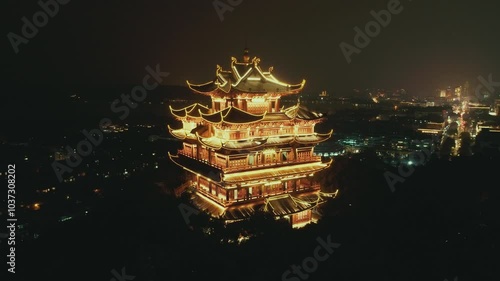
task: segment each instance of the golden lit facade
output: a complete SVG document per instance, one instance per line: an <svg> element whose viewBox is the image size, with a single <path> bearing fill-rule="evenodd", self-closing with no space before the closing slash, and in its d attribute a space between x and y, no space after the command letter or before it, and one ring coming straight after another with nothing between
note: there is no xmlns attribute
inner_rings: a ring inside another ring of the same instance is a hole
<svg viewBox="0 0 500 281"><path fill-rule="evenodd" d="M222 217L228 221L235 221L247 218L259 209L273 213L278 217L290 218L292 225L297 226L309 223L312 218L312 210L322 200L319 195L319 185L313 181L313 174L330 166L331 162L324 162L313 153L315 145L330 138L332 133L320 134L314 131L315 125L323 120L323 115L308 110L299 104L286 108L281 106L280 99L284 96L297 94L303 89L305 81L295 85L284 84L272 75L272 68L264 72L260 67L258 58L250 59L246 50L241 63L236 58L232 58L230 70L224 70L218 65L215 80L201 85L195 85L187 82L190 89L199 94L208 95L211 99L211 107L205 106L197 103L181 109L170 108L171 114L182 123L182 128L168 128L173 136L183 141L183 145L176 155L169 155L170 159L188 172L190 180L186 185L195 186L197 193L196 203L200 209L207 210L215 216Z"/></svg>

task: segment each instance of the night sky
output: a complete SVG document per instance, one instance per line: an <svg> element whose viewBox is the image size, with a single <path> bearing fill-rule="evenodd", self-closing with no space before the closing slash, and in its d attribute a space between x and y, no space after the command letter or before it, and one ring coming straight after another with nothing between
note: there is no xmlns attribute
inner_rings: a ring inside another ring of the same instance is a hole
<svg viewBox="0 0 500 281"><path fill-rule="evenodd" d="M354 45L355 26L363 28L373 18L369 11L387 9L388 0L352 1L344 0L322 1L284 0L244 0L231 11L225 12L221 21L211 0L198 0L90 1L72 0L61 6L57 14L27 43L19 45L19 54L15 54L7 35L10 31L21 36L22 17L32 18L34 13L41 9L36 1L9 1L3 13L4 51L6 58L2 63L7 69L7 83L62 85L109 85L139 83L144 75L146 66L160 64L162 71L172 73L163 84L184 85L186 80L202 83L211 80L214 76L216 65L229 66L231 56L241 57L245 44L250 48L251 56L260 56L263 69L273 65L277 78L290 83L298 83L303 78L307 79L306 92L314 93L326 90L333 94L342 94L354 88L374 87L391 88L405 88L416 94L430 94L434 88L461 84L465 81L490 74L500 77L500 38L499 1L453 0L401 0L402 12L392 16L391 22L358 54L351 55L352 63L348 64L339 47L341 41Z"/></svg>

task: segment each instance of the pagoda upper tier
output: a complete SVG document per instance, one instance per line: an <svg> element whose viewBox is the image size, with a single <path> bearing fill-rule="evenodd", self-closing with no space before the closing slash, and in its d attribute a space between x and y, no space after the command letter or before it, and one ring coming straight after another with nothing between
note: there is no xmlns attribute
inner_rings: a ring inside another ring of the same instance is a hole
<svg viewBox="0 0 500 281"><path fill-rule="evenodd" d="M186 81L189 88L195 92L214 97L225 97L237 95L253 95L270 94L279 96L299 93L303 88L305 84L305 80L297 84L289 84L278 80L272 73L274 67L270 67L267 71L263 71L259 64L261 59L254 57L251 61L246 53L241 63L234 57L231 58L231 70L223 70L221 66L217 65L215 80L202 84L197 85Z"/></svg>
<svg viewBox="0 0 500 281"><path fill-rule="evenodd" d="M253 114L233 106L230 106L218 111L211 113L209 108L198 103L179 109L173 109L170 105L169 108L171 113L177 120L185 122L192 122L216 125L237 125L250 124L258 122L281 122L279 123L294 121L307 121L315 123L318 123L324 120L323 114L312 111L298 103L298 104L287 108L283 108L278 112L269 113L265 112L261 114Z"/></svg>

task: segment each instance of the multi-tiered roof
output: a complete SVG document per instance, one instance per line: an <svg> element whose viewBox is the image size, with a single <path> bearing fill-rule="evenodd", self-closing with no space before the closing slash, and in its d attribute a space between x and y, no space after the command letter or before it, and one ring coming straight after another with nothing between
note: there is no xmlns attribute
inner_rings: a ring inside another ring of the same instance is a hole
<svg viewBox="0 0 500 281"><path fill-rule="evenodd" d="M261 146L271 146L296 143L303 144L312 144L322 142L330 138L332 131L325 134L315 133L296 135L287 135L265 136L242 140L227 140L223 138L207 135L208 126L213 125L251 125L255 123L266 126L266 123L279 122L318 122L323 120L323 115L306 111L298 105L295 105L277 113L266 113L259 115L251 114L232 106L223 109L214 113L210 113L208 108L197 103L182 109L175 110L170 107L171 113L179 120L186 122L194 122L200 125L192 129L173 129L169 126L170 133L177 138L183 140L189 139L196 140L200 143L214 149L218 149L225 148L231 150L252 149L256 149Z"/></svg>
<svg viewBox="0 0 500 281"><path fill-rule="evenodd" d="M183 124L182 128L176 129L168 127L173 136L183 141L183 149L179 151L179 155L169 155L172 160L194 176L196 183L205 196L224 208L226 217L233 219L247 206L236 209L229 207L235 203L249 202L258 198L262 198L263 209L276 209L278 205L289 210L289 214L298 213L316 205L291 196L296 191L305 189L298 179L305 178L329 166L331 162L322 162L320 157L313 156L313 149L316 144L331 137L332 131L322 134L314 132L314 125L324 119L323 115L309 110L299 103L287 108L279 106L281 96L297 94L304 88L305 80L298 84L288 84L280 81L272 73L272 67L267 71L262 71L259 58L250 59L246 49L242 63L232 57L230 70L224 70L217 65L215 80L198 85L187 82L190 89L197 93L210 96L212 101L211 107L196 103L180 109L170 108L171 114ZM262 190L273 185L272 193Z"/></svg>

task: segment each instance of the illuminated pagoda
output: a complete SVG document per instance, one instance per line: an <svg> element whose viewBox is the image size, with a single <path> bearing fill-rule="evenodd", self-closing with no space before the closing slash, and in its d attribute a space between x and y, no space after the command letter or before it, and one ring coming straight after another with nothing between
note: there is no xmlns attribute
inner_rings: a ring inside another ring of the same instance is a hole
<svg viewBox="0 0 500 281"><path fill-rule="evenodd" d="M315 145L330 138L332 133L321 134L314 131L315 125L324 119L322 114L311 112L299 103L286 109L280 105L280 99L285 96L298 94L304 88L305 80L298 84L291 85L280 81L272 74L273 68L263 71L260 66L260 58L250 60L248 49L245 50L242 62L232 57L230 70L223 70L221 66L217 66L215 79L207 83L198 85L187 83L191 91L211 97L211 107L196 103L181 109L170 108L171 114L182 123L182 128L174 129L168 126L170 133L184 142L177 155L169 155L170 159L187 171L189 181L184 186L192 186L195 190L194 202L199 209L206 211L229 222L246 219L259 210L271 212L277 217L287 218L294 227L299 227L309 223L313 220L312 210L324 201L319 184L313 181L313 175L331 165L332 160L325 162L313 153Z"/></svg>

